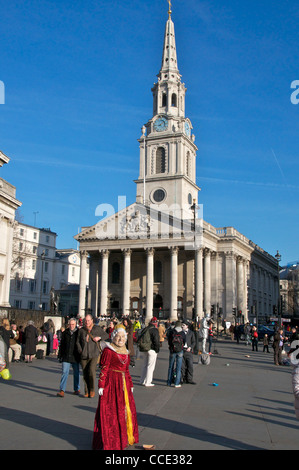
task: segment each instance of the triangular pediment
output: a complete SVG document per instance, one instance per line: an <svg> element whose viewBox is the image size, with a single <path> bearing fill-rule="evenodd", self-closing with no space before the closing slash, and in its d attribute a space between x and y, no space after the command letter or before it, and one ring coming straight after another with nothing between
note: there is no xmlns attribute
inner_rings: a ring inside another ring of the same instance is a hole
<svg viewBox="0 0 299 470"><path fill-rule="evenodd" d="M182 220L180 217L179 209L169 211L166 207L153 205L154 206L145 206L142 204L134 203L118 212L106 217L93 226L84 228L75 238L78 242L96 240L121 240L130 239L134 240L151 238L156 239L181 238L183 232L185 237L190 237L194 233L193 220Z"/></svg>

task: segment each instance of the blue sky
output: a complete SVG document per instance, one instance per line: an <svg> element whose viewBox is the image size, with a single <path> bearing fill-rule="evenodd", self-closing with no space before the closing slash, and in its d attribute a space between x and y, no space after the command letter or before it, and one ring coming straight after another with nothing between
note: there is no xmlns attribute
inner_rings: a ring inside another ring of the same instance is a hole
<svg viewBox="0 0 299 470"><path fill-rule="evenodd" d="M37 226L50 228L58 234L57 248L77 247L73 237L80 227L96 224L95 210L98 204L109 203L117 209L117 197L126 195L128 205L135 201L136 191L134 180L139 176L139 139L142 127L152 116L152 87L161 64L163 40L168 7L166 0L153 0L149 2L101 0L20 1L0 2L1 29L0 34L0 79L5 85L5 104L0 105L0 149L12 159L0 172L0 176L16 186L18 199L22 201L21 214L24 223L33 225L35 211ZM216 227L232 226L273 255L279 250L282 256L282 263L298 260L299 197L299 105L291 104L291 82L299 79L298 56L298 34L299 12L295 1L231 0L173 0L172 16L175 26L178 66L187 90L185 115L191 119L198 149L197 166L197 184L202 188L198 201L204 205L204 219Z"/></svg>

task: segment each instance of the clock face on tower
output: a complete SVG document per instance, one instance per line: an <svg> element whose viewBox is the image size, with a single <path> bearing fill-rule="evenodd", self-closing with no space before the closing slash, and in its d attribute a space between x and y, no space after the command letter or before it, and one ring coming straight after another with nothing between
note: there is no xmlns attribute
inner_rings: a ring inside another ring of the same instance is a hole
<svg viewBox="0 0 299 470"><path fill-rule="evenodd" d="M168 127L168 122L166 118L162 117L157 119L154 124L154 130L158 132L160 132L166 130Z"/></svg>

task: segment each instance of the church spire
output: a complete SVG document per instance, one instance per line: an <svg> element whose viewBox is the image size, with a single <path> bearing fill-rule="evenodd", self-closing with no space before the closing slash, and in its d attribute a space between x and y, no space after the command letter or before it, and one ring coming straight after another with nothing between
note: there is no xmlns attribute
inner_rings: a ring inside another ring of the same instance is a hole
<svg viewBox="0 0 299 470"><path fill-rule="evenodd" d="M169 6L168 15L168 19L166 25L164 39L164 43L162 59L162 63L160 71L158 75L159 79L164 81L175 80L175 79L180 80L180 76L177 64L177 57L175 37L174 24L171 18L171 12L172 14L171 6L171 2L172 1L168 0Z"/></svg>

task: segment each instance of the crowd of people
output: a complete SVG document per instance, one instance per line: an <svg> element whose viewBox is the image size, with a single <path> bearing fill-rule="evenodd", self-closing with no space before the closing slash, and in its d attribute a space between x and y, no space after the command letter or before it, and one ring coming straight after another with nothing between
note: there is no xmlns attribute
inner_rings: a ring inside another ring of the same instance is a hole
<svg viewBox="0 0 299 470"><path fill-rule="evenodd" d="M167 321L163 322L153 317L146 327L143 317L132 319L124 315L119 321L116 317L98 320L87 314L84 319L69 318L66 327L55 332L54 323L49 319L39 331L30 320L24 329L3 318L0 334L7 347L7 355L5 359L8 363L12 360L19 362L22 356L27 363L31 362L35 354L39 342L47 342L47 354L56 355L62 366L58 396L64 398L71 366L73 371L73 394L81 395L80 378L80 365L84 384L83 397L92 398L98 393L98 404L95 417L92 448L112 450L123 449L138 442L138 428L130 367L135 367L136 359L143 358L139 383L145 387L154 387L154 376L157 358L163 343L167 343L169 354L168 366L165 379L167 386L179 388L186 384L195 385L193 377L193 357L199 353L210 355L215 331L213 322L208 318L203 319L201 327L198 323L183 319L173 322ZM294 327L286 337L282 328L277 328L273 340L274 361L275 365L282 365L282 352L285 343L299 343L298 330ZM245 344L252 344L252 350L258 350L258 332L256 326L248 324L243 328ZM299 415L299 365L293 375L293 381L297 389L298 417ZM239 328L237 323L234 328L226 332L231 334L233 340L240 342ZM263 351L269 352L269 338L266 334L263 340ZM203 337L202 352L199 348L199 336ZM208 351L203 350L207 339Z"/></svg>

